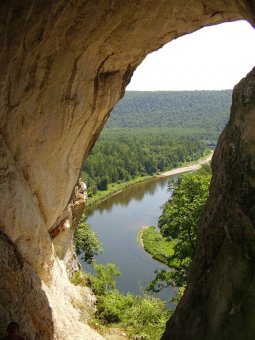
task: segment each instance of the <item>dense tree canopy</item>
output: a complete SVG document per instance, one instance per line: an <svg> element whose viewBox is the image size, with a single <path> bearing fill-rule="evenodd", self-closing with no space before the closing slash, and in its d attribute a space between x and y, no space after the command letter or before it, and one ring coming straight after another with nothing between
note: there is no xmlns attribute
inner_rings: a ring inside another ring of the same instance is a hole
<svg viewBox="0 0 255 340"><path fill-rule="evenodd" d="M232 91L230 90L222 91L158 91L154 92L150 91L145 92L141 91L131 91L127 92L122 100L116 105L111 114L108 124L109 127L134 128L141 128L158 127L203 129L215 131L218 136L229 119Z"/></svg>
<svg viewBox="0 0 255 340"><path fill-rule="evenodd" d="M160 218L158 224L162 235L170 239L176 239L177 241L174 247L174 253L171 257L179 264L179 268L174 275L175 282L179 287L185 284L187 277L187 273L191 260L195 255L197 235L197 227L203 211L208 195L208 188L210 183L211 177L209 174L201 174L193 173L182 176L175 186L172 200L164 207L163 213Z"/></svg>
<svg viewBox="0 0 255 340"><path fill-rule="evenodd" d="M164 270L156 272L156 277L148 288L156 291L165 286L172 285L182 287L186 285L189 266L195 254L197 237L197 227L201 217L208 195L209 186L211 178L210 168L205 166L202 170L196 173L187 174L180 177L177 182L173 184L174 193L171 199L165 205L158 224L161 234L165 240L169 242L169 248L173 250L173 255L169 256L168 261L169 267L173 263L175 263L174 271L168 271Z"/></svg>
<svg viewBox="0 0 255 340"><path fill-rule="evenodd" d="M96 193L97 190L107 190L108 184L130 180L140 176L152 175L178 166L184 162L198 159L203 155L206 149L206 145L195 136L189 135L188 136L180 135L175 136L167 130L154 129L152 130L129 130L127 131L123 129L122 131L109 131L105 132L95 145L90 155L83 166L83 178L88 185L90 196Z"/></svg>
<svg viewBox="0 0 255 340"><path fill-rule="evenodd" d="M152 92L134 91L126 92L124 97L113 110L107 125L83 167L83 178L88 185L90 197L100 190L107 190L110 183L126 182L140 176L152 175L178 166L184 162L197 159L205 152L204 140L208 144L215 144L220 133L228 121L230 109L232 90L222 91L162 91Z"/></svg>
<svg viewBox="0 0 255 340"><path fill-rule="evenodd" d="M86 217L87 216L83 215L80 221L78 226L75 231L74 236L74 243L76 250L77 255L82 255L82 260L88 263L92 263L94 256L102 252L103 250L102 246L97 235L86 222Z"/></svg>

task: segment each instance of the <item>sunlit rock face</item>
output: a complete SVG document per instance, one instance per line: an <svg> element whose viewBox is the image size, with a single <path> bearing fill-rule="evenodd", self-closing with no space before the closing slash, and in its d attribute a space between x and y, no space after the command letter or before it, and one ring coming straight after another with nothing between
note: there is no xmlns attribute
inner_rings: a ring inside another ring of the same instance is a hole
<svg viewBox="0 0 255 340"><path fill-rule="evenodd" d="M221 0L167 1L163 0L115 1L20 0L16 1L2 0L0 4L0 165L0 227L13 243L37 276L47 285L49 304L53 298L51 294L60 282L63 289L59 289L59 300L68 298L68 282L63 263L74 226L68 222L77 220L84 202L79 201L79 207L75 207L74 192L83 159L87 156L105 123L111 109L121 96L135 69L148 53L159 48L171 40L205 26L231 20L246 18L252 22L254 15L250 2L243 0ZM75 321L71 312L63 324L71 333L81 327ZM31 329L41 328L38 324L34 325L31 314ZM58 308L55 300L54 309ZM53 336L56 332L54 327Z"/></svg>

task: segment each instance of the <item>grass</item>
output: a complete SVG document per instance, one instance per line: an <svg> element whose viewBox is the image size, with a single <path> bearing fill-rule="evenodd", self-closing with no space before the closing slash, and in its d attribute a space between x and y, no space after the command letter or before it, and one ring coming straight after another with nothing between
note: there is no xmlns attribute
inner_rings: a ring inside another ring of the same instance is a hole
<svg viewBox="0 0 255 340"><path fill-rule="evenodd" d="M141 229L140 232L139 238L142 239L143 246L146 252L147 252L156 260L169 266L169 267L176 268L178 267L178 263L175 261L171 260L171 257L174 253L174 245L175 245L177 241L175 240L170 240L166 238L165 238L157 231L156 230L154 226L150 226L150 227Z"/></svg>
<svg viewBox="0 0 255 340"><path fill-rule="evenodd" d="M95 276L91 274L83 272L77 272L71 277L71 281L74 285L87 286L91 287L97 298L97 311L93 318L90 321L90 326L94 328L101 334L107 333L107 329L115 329L126 333L129 339L158 340L160 339L165 328L165 325L171 314L171 312L166 307L164 301L149 295L138 296L133 294L122 294L112 287L109 287L108 282L109 277L105 277L108 275L107 264L105 267L99 264L100 270ZM107 273L103 271L107 269ZM99 285L102 289L98 289Z"/></svg>

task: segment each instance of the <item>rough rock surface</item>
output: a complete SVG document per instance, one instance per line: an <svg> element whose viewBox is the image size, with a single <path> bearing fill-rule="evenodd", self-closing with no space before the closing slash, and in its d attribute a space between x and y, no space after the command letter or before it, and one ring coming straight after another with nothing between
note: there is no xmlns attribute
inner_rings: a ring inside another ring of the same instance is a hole
<svg viewBox="0 0 255 340"><path fill-rule="evenodd" d="M50 289L42 282L33 269L20 254L17 248L5 234L0 231L0 333L0 337L4 336L7 324L11 321L15 320L19 323L21 332L28 339L40 339L44 340L57 339L61 340L66 339L81 340L86 336L87 339L99 340L103 338L86 325L89 316L87 311L94 309L95 299L88 288L78 288L71 285L67 287L66 282L66 273L64 267L62 274L63 280L63 284L58 279L58 285ZM74 320L76 322L69 328L70 324ZM70 299L63 298L66 294Z"/></svg>
<svg viewBox="0 0 255 340"><path fill-rule="evenodd" d="M10 321L15 320L20 324L21 331L24 335L38 339L53 339L53 327L52 311L49 305L48 299L42 287L41 281L35 273L34 269L29 265L25 261L20 254L17 249L4 233L0 232L0 305L0 337L2 338L6 330L6 326Z"/></svg>
<svg viewBox="0 0 255 340"><path fill-rule="evenodd" d="M70 300L68 293L70 287L64 265L65 254L73 229L69 222L74 187L77 182L82 162L89 152L100 132L113 106L121 96L135 69L148 53L159 48L166 43L182 35L196 30L206 25L244 18L254 22L254 2L243 0L158 0L124 1L110 0L103 1L65 0L1 0L0 5L0 186L0 228L16 246L28 266L34 269L35 280L42 280L42 287L47 293L49 304L53 306L54 338L62 338L59 334L62 324L63 338L73 339L66 332L79 334L80 338L86 338L86 332L79 322L75 320L75 313L54 312ZM41 326L30 315L30 332L42 332ZM6 313L13 313L11 305L6 306ZM54 298L56 292L60 303ZM22 286L22 272L19 281ZM37 301L35 296L33 301L36 306ZM38 298L38 311L41 303ZM65 215L67 220L61 219Z"/></svg>

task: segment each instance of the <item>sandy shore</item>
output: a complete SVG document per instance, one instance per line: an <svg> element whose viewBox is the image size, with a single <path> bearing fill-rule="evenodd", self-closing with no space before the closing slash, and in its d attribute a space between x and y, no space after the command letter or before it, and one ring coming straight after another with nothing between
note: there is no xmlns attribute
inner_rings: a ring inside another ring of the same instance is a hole
<svg viewBox="0 0 255 340"><path fill-rule="evenodd" d="M157 177L167 177L173 175L177 175L186 172L198 170L201 166L203 164L207 163L211 160L213 153L213 151L210 155L194 164L189 165L173 169L162 173L158 175L148 176L146 177L148 178L140 178L140 180L136 182L129 183L127 182L125 186L112 191L113 192L109 192L105 195L100 196L102 197L98 197L96 201L89 202L86 204L86 208L88 208L94 206L123 191L130 186L135 185L144 181L150 180Z"/></svg>
<svg viewBox="0 0 255 340"><path fill-rule="evenodd" d="M157 176L160 177L167 177L173 175L177 175L185 172L194 171L200 169L203 163L204 164L210 162L212 158L213 152L211 154L206 157L206 158L202 160L197 163L190 165L173 169L162 173L159 175Z"/></svg>
<svg viewBox="0 0 255 340"><path fill-rule="evenodd" d="M149 226L145 225L141 227L138 233L138 241L140 245L140 246L144 248L143 237L143 231L148 228L151 226Z"/></svg>

